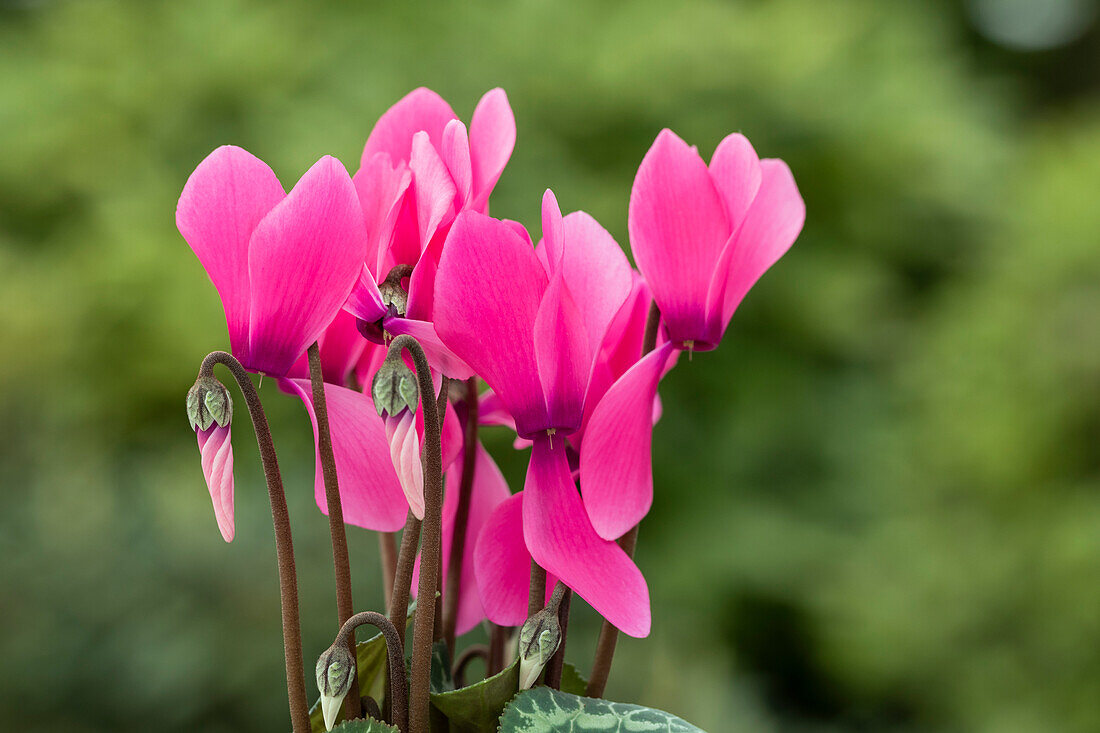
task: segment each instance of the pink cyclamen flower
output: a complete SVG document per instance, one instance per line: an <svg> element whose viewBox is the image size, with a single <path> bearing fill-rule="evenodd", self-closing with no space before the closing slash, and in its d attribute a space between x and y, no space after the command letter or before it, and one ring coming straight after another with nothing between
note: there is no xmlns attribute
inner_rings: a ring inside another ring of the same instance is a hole
<svg viewBox="0 0 1100 733"><path fill-rule="evenodd" d="M759 159L746 137L733 133L720 142L708 167L696 150L666 128L660 133L639 167L630 197L629 232L634 260L649 286L661 313L667 337L680 349L700 351L714 349L720 341L737 306L760 276L788 250L801 230L805 217L805 206L787 164L777 159Z"/></svg>
<svg viewBox="0 0 1100 733"><path fill-rule="evenodd" d="M211 153L190 176L179 199L176 216L178 229L196 254L222 299L232 352L248 371L276 376L285 376L309 345L317 340L339 311L354 284L365 252L366 240L358 198L349 175L340 163L327 155L314 164L287 195L270 167L239 147L223 146ZM227 541L233 537L231 460L214 460L229 451L228 430L198 434L205 472L221 530Z"/></svg>
<svg viewBox="0 0 1100 733"><path fill-rule="evenodd" d="M455 217L464 210L487 212L489 197L512 152L515 141L515 121L503 89L492 89L483 96L472 115L469 131L442 97L427 88L418 88L399 101L380 118L366 142L359 170L354 177L370 239L366 262L346 308L362 320L365 334L377 330L374 339L381 341L381 328L393 335L407 334L417 338L433 366L454 378L465 379L473 372L441 344L431 324L435 273L443 242ZM396 265L415 266L406 284L407 299L397 308L389 294L377 289Z"/></svg>
<svg viewBox="0 0 1100 733"><path fill-rule="evenodd" d="M522 499L508 501L522 504L523 544L538 564L562 580L621 630L636 637L648 634L650 623L648 589L639 569L617 544L597 535L573 482L566 439L581 427L591 371L610 324L633 288L630 267L618 245L594 219L580 211L563 218L549 190L543 202L543 239L536 250L514 225L472 212L463 213L456 220L442 252L436 282L435 326L442 342L487 382L514 420L518 435L534 442ZM522 579L500 577L500 583L523 583ZM485 605L491 619L500 610Z"/></svg>

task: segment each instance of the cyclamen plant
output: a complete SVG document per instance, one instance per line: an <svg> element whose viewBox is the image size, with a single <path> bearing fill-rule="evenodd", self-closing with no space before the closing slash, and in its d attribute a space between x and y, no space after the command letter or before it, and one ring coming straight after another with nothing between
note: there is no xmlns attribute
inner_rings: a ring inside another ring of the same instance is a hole
<svg viewBox="0 0 1100 733"><path fill-rule="evenodd" d="M452 731L699 730L666 712L601 701L619 633L645 638L651 627L648 585L632 558L640 522L652 504L651 437L661 409L656 390L681 353L716 349L738 305L758 278L787 251L803 227L805 207L788 167L781 160L759 158L744 135L732 134L720 142L710 162L668 129L661 132L641 163L629 200L629 236L637 271L609 233L584 211L562 215L552 191L543 196L541 238L536 245L521 223L488 216L488 199L513 151L516 125L504 91L493 89L478 104L468 128L439 95L422 87L384 113L370 134L354 177L333 157L321 158L287 194L268 165L238 147L219 147L194 170L179 199L176 224L212 280L224 306L231 352L214 351L205 358L186 401L219 529L227 543L234 537L230 394L212 374L215 364L227 365L244 396L256 435L271 500L280 582L289 712L294 733L341 727L361 731ZM302 400L313 426L316 448L315 502L329 518L336 583L337 634L315 666L320 701L308 708L291 531L278 461L259 395L248 373L273 377L279 389ZM379 532L387 609L354 613L345 523ZM605 618L588 681L564 661L570 604L575 593ZM524 487L514 495L478 437L481 425L505 425L516 432L516 448L532 448ZM456 638L487 622L491 644L469 646L453 661ZM466 665L478 656L485 660L486 679L466 685ZM356 645L355 628L374 624L382 633ZM413 630L407 668L405 642L409 615Z"/></svg>

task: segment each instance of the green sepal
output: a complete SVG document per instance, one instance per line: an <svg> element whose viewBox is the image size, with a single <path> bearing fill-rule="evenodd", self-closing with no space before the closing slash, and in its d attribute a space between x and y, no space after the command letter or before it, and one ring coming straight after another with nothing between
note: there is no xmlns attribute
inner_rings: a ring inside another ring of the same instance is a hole
<svg viewBox="0 0 1100 733"><path fill-rule="evenodd" d="M399 414L404 408L415 414L418 402L419 392L416 375L397 354L396 358L387 357L372 381L371 394L379 416Z"/></svg>

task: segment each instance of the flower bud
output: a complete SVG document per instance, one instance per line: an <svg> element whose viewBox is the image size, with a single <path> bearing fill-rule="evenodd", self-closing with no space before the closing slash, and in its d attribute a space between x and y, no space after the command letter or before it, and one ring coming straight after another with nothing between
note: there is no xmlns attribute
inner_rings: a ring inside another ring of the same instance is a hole
<svg viewBox="0 0 1100 733"><path fill-rule="evenodd" d="M395 359L391 355L386 358L373 379L371 392L378 415L396 415L407 408L411 413L415 413L419 395L416 375L404 362L398 354Z"/></svg>
<svg viewBox="0 0 1100 733"><path fill-rule="evenodd" d="M519 672L519 690L530 689L547 663L557 650L561 642L561 628L556 610L546 608L531 616L524 624L520 631L519 640L520 667Z"/></svg>
<svg viewBox="0 0 1100 733"><path fill-rule="evenodd" d="M355 673L355 661L346 645L341 644L332 646L319 656L316 667L316 680L320 695L321 706L326 730L331 730L345 698L352 685Z"/></svg>
<svg viewBox="0 0 1100 733"><path fill-rule="evenodd" d="M188 418L193 429L205 431L215 424L221 427L229 426L232 416L232 401L227 389L216 379L212 377L199 377L187 394L186 405Z"/></svg>

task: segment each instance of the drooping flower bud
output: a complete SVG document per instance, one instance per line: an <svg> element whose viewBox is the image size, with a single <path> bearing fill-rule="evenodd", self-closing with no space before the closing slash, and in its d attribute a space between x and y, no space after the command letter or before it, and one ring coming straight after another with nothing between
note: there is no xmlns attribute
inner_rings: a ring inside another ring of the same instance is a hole
<svg viewBox="0 0 1100 733"><path fill-rule="evenodd" d="M221 427L229 427L232 417L232 401L227 389L215 377L199 377L187 395L186 404L187 414L191 425L195 430L207 431L214 423Z"/></svg>
<svg viewBox="0 0 1100 733"><path fill-rule="evenodd" d="M547 663L557 650L561 642L561 630L556 608L545 608L527 619L520 631L519 642L520 667L519 672L519 690L529 689L533 685Z"/></svg>
<svg viewBox="0 0 1100 733"><path fill-rule="evenodd" d="M230 427L213 423L206 430L196 429L196 434L200 451L202 469L209 491L219 529L225 542L231 542L234 536L234 494L233 461Z"/></svg>
<svg viewBox="0 0 1100 733"><path fill-rule="evenodd" d="M326 730L331 730L345 698L352 685L355 673L355 661L346 645L338 644L332 646L319 656L316 666L316 679Z"/></svg>

